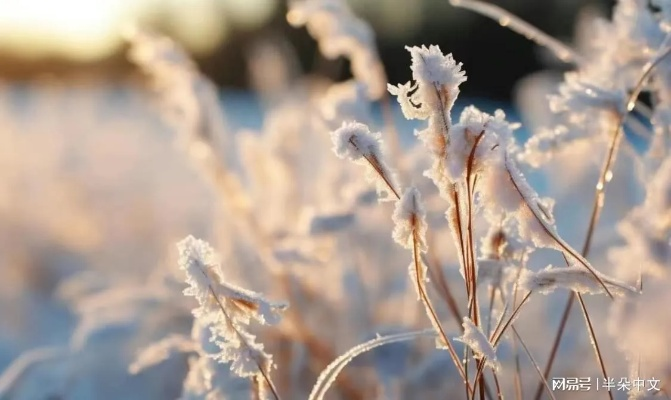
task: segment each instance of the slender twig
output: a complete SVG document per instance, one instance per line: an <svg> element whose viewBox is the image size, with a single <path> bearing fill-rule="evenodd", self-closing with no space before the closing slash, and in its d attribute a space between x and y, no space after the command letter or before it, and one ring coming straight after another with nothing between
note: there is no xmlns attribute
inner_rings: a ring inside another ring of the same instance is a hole
<svg viewBox="0 0 671 400"><path fill-rule="evenodd" d="M475 254L473 236L473 200L474 192L477 176L471 177L475 159L475 154L477 147L484 135L484 129L476 137L467 161L466 172L466 178L468 213L468 223L467 227L468 237L468 243L470 255L470 270L469 277L470 281L469 304L469 310L474 323L479 326L479 312L477 304L477 286L475 264Z"/></svg>
<svg viewBox="0 0 671 400"><path fill-rule="evenodd" d="M418 241L416 236L416 232L413 232L413 260L420 299L424 305L428 316L434 327L438 332L457 368L457 369L468 388L468 392L473 392L467 379L458 356L451 342L449 341L435 310L427 294L422 280L421 267L420 263L421 257L418 246ZM396 190L386 177L380 166L378 160L372 159L363 152L362 153L369 164L383 180L388 187L397 199L400 200L400 196ZM350 143L356 147L356 145L350 138Z"/></svg>
<svg viewBox="0 0 671 400"><path fill-rule="evenodd" d="M523 400L524 397L524 393L522 385L521 368L520 359L517 346L518 342L516 335L513 341L513 351L515 355L515 373L514 380L515 392L516 400Z"/></svg>
<svg viewBox="0 0 671 400"><path fill-rule="evenodd" d="M455 364L462 378L466 380L466 383L469 387L469 391L471 391L470 387L463 369L461 368L461 364L458 356L452 344L446 334L431 302L426 292L423 277L419 254L419 242L417 237L417 233L416 229L413 233L413 260L415 271L415 275L416 283L421 300L425 307L427 314L431 321L433 326L438 330L439 334Z"/></svg>
<svg viewBox="0 0 671 400"><path fill-rule="evenodd" d="M432 282L435 282L435 285L446 304L457 324L463 331L463 327L461 323L462 317L457 303L453 295L437 256L433 249L432 242L433 236L427 231L427 238L428 248L426 260L427 268Z"/></svg>
<svg viewBox="0 0 671 400"><path fill-rule="evenodd" d="M474 385L477 385L478 383L482 378L485 365L484 361L485 357L478 359L476 363L476 372L473 382L474 380ZM470 398L472 400L476 399L475 398L475 393L473 393ZM480 385L479 387L480 389L484 386Z"/></svg>
<svg viewBox="0 0 671 400"><path fill-rule="evenodd" d="M559 247L565 252L569 254L588 270L604 289L612 300L614 297L603 280L589 264L585 258L580 255L550 229L545 222L528 203L527 200L519 187L517 182L514 177L510 169L506 164L506 170L513 186L520 196L523 202L524 206L528 209L531 214L537 221L545 233L556 242ZM508 156L506 152L506 160Z"/></svg>
<svg viewBox="0 0 671 400"><path fill-rule="evenodd" d="M490 337L490 342L492 342L493 346L497 346L499 342L504 335L505 331L511 326L514 321L519 313L522 307L527 301L533 292L529 291L522 300L518 306L514 309L509 318L503 325L500 329L495 329L494 333Z"/></svg>
<svg viewBox="0 0 671 400"><path fill-rule="evenodd" d="M583 297L580 293L576 293L586 324L591 340L597 361L601 370L603 377L607 380L608 375L598 341L596 339L596 334L590 317L585 304ZM608 393L610 400L614 400L613 396L612 391L608 391Z"/></svg>
<svg viewBox="0 0 671 400"><path fill-rule="evenodd" d="M399 194L389 180L385 173L381 169L379 162L363 152L364 157L375 171L377 173L392 192L397 199L401 199ZM352 141L350 138L350 144Z"/></svg>
<svg viewBox="0 0 671 400"><path fill-rule="evenodd" d="M456 184L452 185L452 199L455 209L455 217L456 229L459 240L458 244L461 258L460 259L464 273L464 277L466 277L467 271L466 272L467 267L466 265L467 261L466 250L466 245L464 242L463 225L461 219L461 214L458 191ZM468 281L469 280L465 279L466 285L467 295L468 293Z"/></svg>
<svg viewBox="0 0 671 400"><path fill-rule="evenodd" d="M572 307L576 297L573 291L569 296L569 297L561 316L559 326L552 345L549 357L543 372L544 377L547 379L550 373L563 335L565 330ZM542 385L538 385L534 397L535 400L540 400L543 390Z"/></svg>
<svg viewBox="0 0 671 400"><path fill-rule="evenodd" d="M482 375L484 368L484 361L486 360L480 359L477 365L476 370L476 375L474 379L474 383L478 381ZM508 304L506 304L502 313L495 327L495 332L498 331L501 327L506 313L508 308ZM493 347L496 347L496 344L493 344ZM492 398L491 396L488 397ZM491 343L491 338L490 341Z"/></svg>
<svg viewBox="0 0 671 400"><path fill-rule="evenodd" d="M9 399L13 398L12 392L16 386L20 384L29 371L43 363L53 360L66 357L71 350L67 347L60 347L53 346L49 347L44 347L28 350L22 353L16 358L2 371L0 371L0 399Z"/></svg>
<svg viewBox="0 0 671 400"><path fill-rule="evenodd" d="M537 372L542 383L548 394L552 400L556 400L556 399L551 389L548 384L547 380L543 374L538 364L535 360L528 348L517 331L513 325L512 330L515 335L519 341Z"/></svg>
<svg viewBox="0 0 671 400"><path fill-rule="evenodd" d="M493 376L497 392L497 399L499 400L503 400L503 395L502 388L501 388L499 380L498 375L497 373L493 371Z"/></svg>
<svg viewBox="0 0 671 400"><path fill-rule="evenodd" d="M580 293L575 292L577 298L578 298L582 313L586 323L593 347L597 361L601 370L604 379L608 379L608 375L600 348L596 336L591 319L587 310L586 305L582 296ZM613 396L612 391L608 391L608 393L610 400L613 400ZM568 259L564 257L565 262L568 268L569 264Z"/></svg>
<svg viewBox="0 0 671 400"><path fill-rule="evenodd" d="M469 9L482 15L495 20L500 24L521 35L541 46L549 49L563 62L581 63L583 61L581 55L566 45L515 15L504 9L496 5L476 0L450 0L450 4L454 6Z"/></svg>
<svg viewBox="0 0 671 400"><path fill-rule="evenodd" d="M476 137L467 161L466 176L468 215L467 229L468 235L468 242L470 261L468 279L470 280L469 305L469 312L473 321L476 326L480 326L479 308L477 298L477 275L475 263L475 253L473 235L473 197L477 176L471 178L473 167L475 160L475 152L480 141L484 135L484 129ZM475 385L479 385L480 391L480 399L484 400L484 378L482 374L482 370L485 366L483 360L478 360L478 373L474 382Z"/></svg>
<svg viewBox="0 0 671 400"><path fill-rule="evenodd" d="M261 388L261 383L258 378L258 376L255 376L251 378L251 383L252 391L251 389L250 399L253 400L264 400L262 399Z"/></svg>

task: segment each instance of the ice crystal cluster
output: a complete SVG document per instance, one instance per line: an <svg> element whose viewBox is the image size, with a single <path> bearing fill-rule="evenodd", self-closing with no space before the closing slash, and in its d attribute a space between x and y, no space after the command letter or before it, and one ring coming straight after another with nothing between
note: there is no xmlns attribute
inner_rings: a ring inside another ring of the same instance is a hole
<svg viewBox="0 0 671 400"><path fill-rule="evenodd" d="M266 377L275 366L272 360L272 356L265 351L263 344L256 341L256 336L250 333L248 326L253 319L261 324L275 324L279 322L280 314L287 306L283 304L270 302L257 293L236 286L225 281L218 256L208 243L190 236L178 242L179 266L186 276L186 283L190 286L183 291L186 296L194 297L199 306L193 309L194 321L191 337L173 335L151 345L143 350L130 368L133 373L137 373L168 358L172 352L194 353L201 357L229 365L234 374L242 378L254 378L265 386L271 383ZM203 382L195 382L193 377L189 376L185 382L184 398L189 398L188 393L195 390L208 395L219 389L216 384L216 363L194 361L203 370L198 373Z"/></svg>

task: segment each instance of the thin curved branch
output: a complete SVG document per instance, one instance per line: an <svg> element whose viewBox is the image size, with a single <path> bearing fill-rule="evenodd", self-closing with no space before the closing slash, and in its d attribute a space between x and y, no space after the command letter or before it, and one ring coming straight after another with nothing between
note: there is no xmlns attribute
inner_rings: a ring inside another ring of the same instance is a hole
<svg viewBox="0 0 671 400"><path fill-rule="evenodd" d="M423 336L434 336L437 334L434 329L426 329L428 330L415 331L378 337L358 345L352 348L332 362L320 375L309 396L308 400L322 400L324 396L339 374L353 358L383 345L411 340Z"/></svg>

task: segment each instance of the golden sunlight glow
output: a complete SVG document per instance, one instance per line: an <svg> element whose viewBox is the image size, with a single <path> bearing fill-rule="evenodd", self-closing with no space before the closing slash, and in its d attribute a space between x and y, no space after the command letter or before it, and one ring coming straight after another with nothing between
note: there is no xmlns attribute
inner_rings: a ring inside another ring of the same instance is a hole
<svg viewBox="0 0 671 400"><path fill-rule="evenodd" d="M193 51L206 52L214 48L224 40L230 26L255 27L270 19L277 6L277 0L47 0L0 0L0 50L30 58L53 56L83 61L100 59L112 53L121 42L120 32L123 27L146 16L162 16L174 35Z"/></svg>
<svg viewBox="0 0 671 400"><path fill-rule="evenodd" d="M117 28L127 3L119 0L0 0L0 48L16 52L28 57L37 57L47 55L55 55L84 60L95 59L109 53L118 43L119 38Z"/></svg>

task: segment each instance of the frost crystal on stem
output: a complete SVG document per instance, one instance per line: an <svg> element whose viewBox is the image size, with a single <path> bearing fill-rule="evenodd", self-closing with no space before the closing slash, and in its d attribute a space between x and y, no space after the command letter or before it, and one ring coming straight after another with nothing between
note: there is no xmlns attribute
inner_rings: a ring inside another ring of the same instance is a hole
<svg viewBox="0 0 671 400"><path fill-rule="evenodd" d="M394 213L392 218L395 224L393 232L393 237L395 241L405 248L412 249L414 241L416 240L421 251L426 251L425 235L428 227L426 221L426 212L423 206L420 193L416 188L412 187L406 190L400 200L397 201Z"/></svg>
<svg viewBox="0 0 671 400"><path fill-rule="evenodd" d="M397 190L396 176L385 164L381 148L379 133L371 133L367 125L356 122L344 122L341 127L331 133L332 138L334 145L333 150L338 157L358 163L368 168L367 178L376 185L380 201L394 201L399 197Z"/></svg>
<svg viewBox="0 0 671 400"><path fill-rule="evenodd" d="M464 334L461 336L454 339L465 344L473 351L474 355L477 359L485 359L485 364L497 372L500 368L500 367L494 347L479 327L474 324L470 318L464 317L462 325L464 329Z"/></svg>
<svg viewBox="0 0 671 400"><path fill-rule="evenodd" d="M413 251L413 261L409 267L409 273L419 298L423 289L421 286L428 280L426 266L421 259L420 254L426 251L427 247L425 238L427 229L426 216L426 212L421 202L421 197L419 192L416 188L410 187L404 192L400 200L397 201L393 216L394 225L393 237L396 242L402 246Z"/></svg>
<svg viewBox="0 0 671 400"><path fill-rule="evenodd" d="M465 74L461 69L461 63L456 63L451 54L444 55L438 46L405 47L410 52L412 60L413 82L409 82L396 86L388 85L388 90L391 94L396 96L406 118L411 119L428 120L428 126L423 130L414 132L422 140L433 156L433 164L425 173L439 189L441 194L445 198L449 198L450 189L449 179L445 171L445 159L447 154L448 138L448 133L452 125L450 113L459 92L459 85L467 80Z"/></svg>
<svg viewBox="0 0 671 400"><path fill-rule="evenodd" d="M560 288L567 289L583 294L599 294L604 293L604 286L598 282L590 272L582 267L573 265L568 267L557 268L550 265L541 271L535 272L524 270L521 275L519 283L521 288L527 291L534 291L546 294ZM613 294L620 296L637 293L636 289L624 283L597 272L598 276Z"/></svg>
<svg viewBox="0 0 671 400"><path fill-rule="evenodd" d="M271 355L265 352L263 345L255 341L255 336L248 332L246 328L252 318L262 324L273 324L279 321L278 313L287 307L283 304L269 302L259 294L225 282L217 256L212 248L205 242L190 236L178 243L180 269L186 273L189 288L184 290L185 295L195 297L200 306L193 310L194 317L209 328L211 335L210 339L220 350L211 357L223 363L231 363L231 370L240 377L256 377L268 384L274 392L268 373L274 366Z"/></svg>
<svg viewBox="0 0 671 400"><path fill-rule="evenodd" d="M465 72L461 70L462 63L456 63L451 54L444 55L438 46L434 45L427 47L405 47L411 54L412 63L411 67L414 81L396 86L388 85L388 90L391 94L396 96L406 118L424 120L431 117L436 112L442 113L446 111L447 125L450 126L449 113L459 93L459 85L466 81Z"/></svg>

